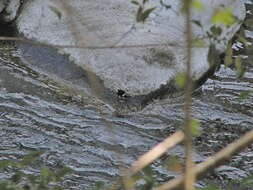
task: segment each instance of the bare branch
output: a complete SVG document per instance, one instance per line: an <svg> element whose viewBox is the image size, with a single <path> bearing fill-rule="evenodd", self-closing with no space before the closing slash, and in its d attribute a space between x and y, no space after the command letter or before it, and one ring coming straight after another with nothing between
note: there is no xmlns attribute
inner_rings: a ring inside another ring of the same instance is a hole
<svg viewBox="0 0 253 190"><path fill-rule="evenodd" d="M253 128L252 130L248 132L243 136L239 139L230 144L226 147L217 153L213 156L210 157L205 161L199 164L193 169L193 173L195 174L197 179L199 179L208 171L220 165L229 159L236 153L241 151L246 147L253 143ZM154 189L157 190L179 190L183 189L183 185L185 178L186 177L182 176L174 179Z"/></svg>
<svg viewBox="0 0 253 190"><path fill-rule="evenodd" d="M184 122L185 122L184 128L185 138L185 152L186 158L185 165L185 182L184 186L185 190L193 190L194 188L193 184L195 180L195 176L193 172L193 168L194 164L192 158L193 151L192 132L191 120L192 120L191 112L192 112L191 108L192 104L192 93L193 89L192 74L191 62L192 56L192 36L191 15L191 0L184 0L183 5L185 9L185 38L187 46L186 51L187 58L186 63L186 78L187 84L185 84L185 101L184 108L185 118Z"/></svg>
<svg viewBox="0 0 253 190"><path fill-rule="evenodd" d="M57 48L70 48L89 49L119 49L138 48L156 47L165 46L180 47L184 47L185 46L175 43L156 43L142 44L124 45L114 45L116 44L110 45L91 46L87 45L62 45L52 44L44 42L40 42L23 38L17 37L0 37L0 41L18 41L31 44L32 45L43 46Z"/></svg>
<svg viewBox="0 0 253 190"><path fill-rule="evenodd" d="M132 175L137 172L139 171L159 157L168 150L168 149L173 147L179 143L183 141L184 137L184 133L181 131L177 131L172 135L168 137L163 141L154 147L146 153L140 157L139 158L138 160L133 163L130 169L126 172L128 175Z"/></svg>

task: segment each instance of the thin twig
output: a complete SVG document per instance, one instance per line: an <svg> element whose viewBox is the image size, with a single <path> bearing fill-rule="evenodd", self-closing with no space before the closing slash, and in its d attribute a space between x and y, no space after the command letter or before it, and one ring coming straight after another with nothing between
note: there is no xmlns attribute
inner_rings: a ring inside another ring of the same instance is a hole
<svg viewBox="0 0 253 190"><path fill-rule="evenodd" d="M191 0L184 0L185 16L186 20L185 27L185 38L187 46L186 51L187 58L186 63L186 80L184 81L187 81L185 85L185 103L184 107L185 119L185 124L184 128L185 136L185 151L186 159L185 164L186 162L185 173L185 180L184 189L187 190L193 190L194 188L193 183L194 185L195 178L194 174L192 170L194 165L192 158L193 151L192 132L191 127L192 129L191 122L192 118L191 114L192 98L192 92L193 88L192 75L191 61L192 55L192 37L191 16Z"/></svg>
<svg viewBox="0 0 253 190"><path fill-rule="evenodd" d="M112 43L114 44L109 47L114 47L118 45L116 44L118 44L125 38L135 29L135 25L133 24L130 29L125 32L120 38L120 40L119 38L116 42Z"/></svg>
<svg viewBox="0 0 253 190"><path fill-rule="evenodd" d="M43 46L57 48L70 48L89 49L119 49L138 48L155 47L166 46L179 47L183 47L185 46L175 43L152 43L142 44L124 45L102 45L98 46L80 45L61 45L53 44L45 42L40 42L23 38L17 37L0 37L0 41L19 41L24 43L28 43L32 45Z"/></svg>

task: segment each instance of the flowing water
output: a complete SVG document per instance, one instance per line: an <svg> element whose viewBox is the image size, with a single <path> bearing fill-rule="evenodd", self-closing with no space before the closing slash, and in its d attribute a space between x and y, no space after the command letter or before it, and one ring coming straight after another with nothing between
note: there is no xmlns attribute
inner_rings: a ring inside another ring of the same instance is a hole
<svg viewBox="0 0 253 190"><path fill-rule="evenodd" d="M46 151L33 166L28 168L26 172L38 173L40 166L45 165L51 168L56 168L65 165L73 169L74 173L67 177L61 185L69 189L84 189L91 186L97 181L110 182L120 174L120 168L128 166L142 154L176 130L182 124L183 116L183 97L173 99L169 98L153 102L141 111L118 116L102 103L91 97L83 98L77 97L63 89L62 85L23 63L20 57L20 51L12 44L2 42L0 52L0 159L15 159L33 150L41 150ZM231 69L221 66L220 70L199 89L194 93L193 102L193 116L200 120L202 132L200 136L195 138L196 152L194 159L199 162L253 128L253 68L252 64L253 46L251 45L248 49L242 51L243 62L247 67L244 77L236 79L236 72ZM216 170L207 177L210 179L235 179L253 174L253 145L232 158L230 162ZM169 151L160 159L154 162L152 166L160 183L178 175L178 173L167 170L163 166L164 160L173 154L183 157L183 146L179 145ZM252 43L253 34L251 30L246 30L247 36ZM251 92L244 99L240 99L240 93ZM9 177L9 172L0 173L1 178ZM201 181L198 185L204 185L205 181Z"/></svg>

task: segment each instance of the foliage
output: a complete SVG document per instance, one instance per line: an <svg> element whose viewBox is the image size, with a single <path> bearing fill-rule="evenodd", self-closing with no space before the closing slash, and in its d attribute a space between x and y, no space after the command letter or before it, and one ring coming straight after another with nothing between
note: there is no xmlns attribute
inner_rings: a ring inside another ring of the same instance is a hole
<svg viewBox="0 0 253 190"><path fill-rule="evenodd" d="M235 189L240 190L244 190L251 189L253 186L253 175L246 177L241 179L233 180L229 183L225 189L226 190L233 190ZM199 188L196 190L222 190L221 188L216 185L209 185L203 188Z"/></svg>
<svg viewBox="0 0 253 190"><path fill-rule="evenodd" d="M11 168L14 172L14 174L8 179L6 179L0 180L0 189L3 190L61 190L62 188L58 185L57 184L65 175L70 173L71 169L64 167L61 168L53 171L46 167L42 167L38 175L32 174L27 174L21 170L28 166L42 154L44 153L36 150L35 152L31 152L27 154L20 160L1 160L0 163L0 169L3 170L6 168Z"/></svg>
<svg viewBox="0 0 253 190"><path fill-rule="evenodd" d="M236 21L235 17L234 17L231 9L226 7L223 7L215 11L211 19L212 22L215 23L219 23L224 24L228 26L234 24Z"/></svg>
<svg viewBox="0 0 253 190"><path fill-rule="evenodd" d="M143 0L141 4L139 1L133 0L132 0L131 3L138 6L138 8L136 16L136 21L138 22L142 22L144 23L149 16L155 9L155 7L145 9L145 4L149 1L147 0Z"/></svg>

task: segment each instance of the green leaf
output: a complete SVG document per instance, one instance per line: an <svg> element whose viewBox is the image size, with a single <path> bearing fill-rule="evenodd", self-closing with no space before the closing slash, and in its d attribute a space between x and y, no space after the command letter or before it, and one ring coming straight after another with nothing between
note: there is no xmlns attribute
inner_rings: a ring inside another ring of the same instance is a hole
<svg viewBox="0 0 253 190"><path fill-rule="evenodd" d="M145 21L149 16L155 9L157 7L152 7L154 8L146 9L145 12L144 10L140 16L140 20L141 22L145 22Z"/></svg>
<svg viewBox="0 0 253 190"><path fill-rule="evenodd" d="M242 77L243 76L245 71L242 66L242 64L241 59L238 55L235 60L235 66L237 70L237 74L236 72L238 78Z"/></svg>
<svg viewBox="0 0 253 190"><path fill-rule="evenodd" d="M235 17L233 16L232 11L230 8L224 8L220 9L217 9L214 13L211 19L211 22L214 23L220 23L226 25L231 25L235 23Z"/></svg>
<svg viewBox="0 0 253 190"><path fill-rule="evenodd" d="M89 190L100 190L104 189L105 185L106 184L102 181L99 181L95 182L95 187L94 187Z"/></svg>
<svg viewBox="0 0 253 190"><path fill-rule="evenodd" d="M195 119L192 119L190 122L191 132L193 136L197 136L200 135L200 129L199 128L200 124L199 120Z"/></svg>
<svg viewBox="0 0 253 190"><path fill-rule="evenodd" d="M177 86L181 88L183 88L185 85L186 80L186 76L184 72L178 72L175 77L175 81Z"/></svg>
<svg viewBox="0 0 253 190"><path fill-rule="evenodd" d="M199 20L192 20L193 23L198 26L202 28L202 25Z"/></svg>
<svg viewBox="0 0 253 190"><path fill-rule="evenodd" d="M209 47L208 58L209 65L213 67L213 66L217 67L219 65L220 59L220 52L216 49L215 45L211 43Z"/></svg>
<svg viewBox="0 0 253 190"><path fill-rule="evenodd" d="M204 47L206 44L203 38L199 37L197 37L193 39L192 44L193 47Z"/></svg>
<svg viewBox="0 0 253 190"><path fill-rule="evenodd" d="M15 166L15 168L18 164L18 162L13 160L1 160L0 163L0 169L1 169L7 166Z"/></svg>
<svg viewBox="0 0 253 190"><path fill-rule="evenodd" d="M251 176L246 177L241 180L241 183L244 185L251 186L252 188L253 184L253 175L249 175Z"/></svg>
<svg viewBox="0 0 253 190"><path fill-rule="evenodd" d="M24 175L24 173L20 171L17 171L13 176L12 174L11 181L17 184L19 183Z"/></svg>
<svg viewBox="0 0 253 190"><path fill-rule="evenodd" d="M35 174L27 174L26 176L29 181L31 184L35 184L37 179L40 177L33 175Z"/></svg>
<svg viewBox="0 0 253 190"><path fill-rule="evenodd" d="M147 165L149 166L146 166L143 170L144 174L147 176L152 176L153 174L153 172L151 166Z"/></svg>
<svg viewBox="0 0 253 190"><path fill-rule="evenodd" d="M59 169L55 172L56 180L58 181L63 177L68 174L72 172L72 170L70 168L64 167L60 169Z"/></svg>
<svg viewBox="0 0 253 190"><path fill-rule="evenodd" d="M214 37L215 36L220 36L222 32L222 29L218 26L212 26L210 29L210 30Z"/></svg>
<svg viewBox="0 0 253 190"><path fill-rule="evenodd" d="M170 155L168 160L167 158L165 162L166 166L165 164L166 169L177 172L182 172L184 167L182 161L181 163L178 155Z"/></svg>
<svg viewBox="0 0 253 190"><path fill-rule="evenodd" d="M243 43L246 48L248 48L249 44L248 46L248 42L247 39L246 39L240 35L239 36L238 40L242 43Z"/></svg>
<svg viewBox="0 0 253 190"><path fill-rule="evenodd" d="M134 0L132 0L131 3L136 5L140 5L138 1Z"/></svg>
<svg viewBox="0 0 253 190"><path fill-rule="evenodd" d="M49 6L49 9L54 12L59 19L61 19L62 15L62 14L59 10L58 8L51 6Z"/></svg>
<svg viewBox="0 0 253 190"><path fill-rule="evenodd" d="M250 19L246 19L244 22L245 25L246 23L246 26L251 27L253 27L253 19L252 18Z"/></svg>
<svg viewBox="0 0 253 190"><path fill-rule="evenodd" d="M20 161L20 165L24 165L22 166L30 164L33 160L37 159L40 155L44 153L45 152L39 151L35 151L31 152L24 156L22 160Z"/></svg>
<svg viewBox="0 0 253 190"><path fill-rule="evenodd" d="M232 63L233 62L232 58L233 52L232 47L229 43L229 45L226 51L224 62L225 62L225 66L230 66Z"/></svg>
<svg viewBox="0 0 253 190"><path fill-rule="evenodd" d="M0 183L0 189L3 190L9 190L10 189L9 186L10 182L6 180L1 180Z"/></svg>
<svg viewBox="0 0 253 190"><path fill-rule="evenodd" d="M241 91L239 97L240 100L246 99L253 91ZM253 176L252 175L252 177L253 177ZM253 181L252 182L253 184Z"/></svg>
<svg viewBox="0 0 253 190"><path fill-rule="evenodd" d="M51 179L52 181L52 173L47 167L43 167L40 172L40 174L41 182L45 185L49 183L50 181Z"/></svg>
<svg viewBox="0 0 253 190"><path fill-rule="evenodd" d="M136 19L137 22L141 22L141 16L143 11L143 7L141 6L140 6L137 11L136 18Z"/></svg>
<svg viewBox="0 0 253 190"><path fill-rule="evenodd" d="M191 6L196 9L199 10L203 10L203 5L201 1L199 0L192 0L191 2Z"/></svg>
<svg viewBox="0 0 253 190"><path fill-rule="evenodd" d="M199 188L196 189L198 190L220 190L220 188L214 185L208 185L207 187Z"/></svg>
<svg viewBox="0 0 253 190"><path fill-rule="evenodd" d="M136 182L141 179L142 179L143 176L139 173L134 174L132 177L131 175L131 179L134 181L132 182Z"/></svg>

